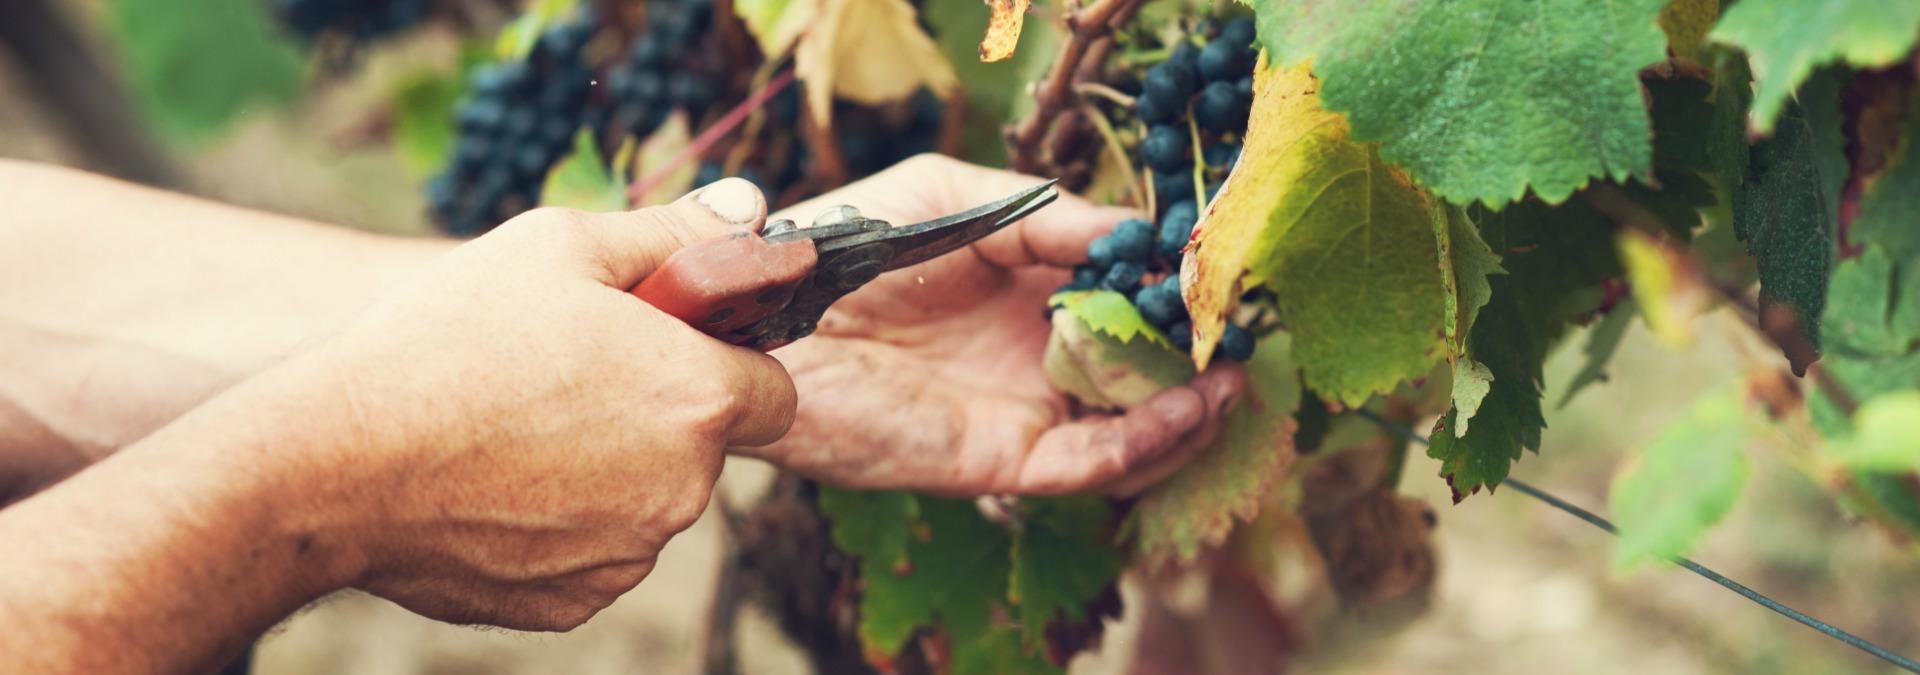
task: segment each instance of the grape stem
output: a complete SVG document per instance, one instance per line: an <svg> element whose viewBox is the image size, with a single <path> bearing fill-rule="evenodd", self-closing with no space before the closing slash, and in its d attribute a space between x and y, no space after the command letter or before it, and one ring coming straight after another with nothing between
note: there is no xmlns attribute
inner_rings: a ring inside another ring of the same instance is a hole
<svg viewBox="0 0 1920 675"><path fill-rule="evenodd" d="M1083 101L1081 105L1083 113L1101 134L1107 149L1125 173L1125 180L1129 194L1134 204L1143 205L1150 209L1152 206L1143 195L1143 187L1124 146L1113 128L1110 120L1091 103Z"/></svg>
<svg viewBox="0 0 1920 675"><path fill-rule="evenodd" d="M693 158L698 157L727 134L746 121L749 115L794 81L793 71L789 69L776 77L764 87L749 96L704 131L671 159L652 171L641 180L629 185L628 192L629 204L634 203L650 192Z"/></svg>
<svg viewBox="0 0 1920 675"><path fill-rule="evenodd" d="M1023 173L1036 174L1042 170L1041 142L1058 119L1073 116L1068 113L1079 97L1073 88L1074 80L1091 45L1107 37L1110 31L1130 20L1145 0L1097 0L1093 3L1063 15L1068 35L1048 73L1033 92L1035 106L1026 117L1008 128L1005 133L1012 168Z"/></svg>
<svg viewBox="0 0 1920 675"><path fill-rule="evenodd" d="M1097 82L1080 82L1073 85L1075 93L1084 97L1091 95L1106 99L1119 105L1130 108L1137 104L1136 97L1128 95L1106 84Z"/></svg>

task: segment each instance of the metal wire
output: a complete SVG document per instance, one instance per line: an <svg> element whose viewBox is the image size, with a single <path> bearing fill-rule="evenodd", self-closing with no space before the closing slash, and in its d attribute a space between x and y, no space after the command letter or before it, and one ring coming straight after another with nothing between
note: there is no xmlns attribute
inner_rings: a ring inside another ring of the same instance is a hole
<svg viewBox="0 0 1920 675"><path fill-rule="evenodd" d="M1920 663L1786 605L1687 558L1675 556L1672 562L1722 586L1757 604L1911 673L1920 673ZM1618 534L1616 527L1607 519L1552 495L1518 479L1510 477L1501 482L1519 492L1576 517L1609 533ZM1357 409L1359 415L1386 430L1423 446L1430 442L1408 427L1386 419L1369 410Z"/></svg>

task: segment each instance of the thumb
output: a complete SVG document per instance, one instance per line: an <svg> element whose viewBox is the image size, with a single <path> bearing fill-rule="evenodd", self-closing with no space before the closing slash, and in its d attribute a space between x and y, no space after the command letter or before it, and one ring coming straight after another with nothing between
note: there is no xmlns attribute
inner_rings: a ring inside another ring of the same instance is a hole
<svg viewBox="0 0 1920 675"><path fill-rule="evenodd" d="M741 232L759 232L765 221L768 205L759 189L743 178L727 178L698 189L669 204L624 212L595 214L588 217L588 228L599 244L599 258L607 277L603 281L616 288L631 288L676 252L688 245Z"/></svg>

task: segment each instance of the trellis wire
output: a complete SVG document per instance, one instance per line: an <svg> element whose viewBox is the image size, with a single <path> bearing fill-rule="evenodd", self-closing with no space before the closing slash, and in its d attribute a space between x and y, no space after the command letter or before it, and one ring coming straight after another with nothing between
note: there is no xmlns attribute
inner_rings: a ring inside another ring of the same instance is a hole
<svg viewBox="0 0 1920 675"><path fill-rule="evenodd" d="M1920 673L1920 663L1786 605L1685 557L1675 556L1672 562L1732 591L1753 602L1911 673ZM1552 495L1518 479L1508 477L1501 483L1557 509L1572 515L1611 534L1618 534L1617 528L1607 519ZM1357 414L1386 430L1423 446L1430 442L1410 428L1387 419L1370 410L1358 409Z"/></svg>

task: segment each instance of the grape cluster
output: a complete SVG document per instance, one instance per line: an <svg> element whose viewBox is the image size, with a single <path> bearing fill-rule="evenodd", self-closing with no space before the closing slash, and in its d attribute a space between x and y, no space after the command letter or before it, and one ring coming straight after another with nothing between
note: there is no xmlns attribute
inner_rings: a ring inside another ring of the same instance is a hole
<svg viewBox="0 0 1920 675"><path fill-rule="evenodd" d="M684 58L697 52L697 42L711 27L713 10L711 0L655 0L646 4L647 26L629 42L625 58L610 69L607 78L608 102L591 113L593 128L604 129L602 137L618 137L628 134L645 139L660 127L674 109L686 110L692 120L697 120L713 103L719 94L714 85L719 76L702 68L702 60Z"/></svg>
<svg viewBox="0 0 1920 675"><path fill-rule="evenodd" d="M1129 297L1147 322L1167 333L1178 349L1191 349L1191 328L1176 273L1205 199L1211 199L1238 158L1252 100L1252 72L1255 64L1254 27L1248 18L1226 22L1203 48L1184 38L1175 45L1166 60L1152 66L1135 89L1134 115L1147 130L1138 147L1139 160L1151 173L1157 224L1144 219L1129 219L1089 245L1088 263L1076 269L1072 280L1062 290L1109 289ZM1245 361L1253 354L1255 338L1246 327L1229 323L1221 339L1219 353L1230 360ZM1196 130L1203 150L1194 157ZM1203 180L1206 185L1204 195L1196 189Z"/></svg>
<svg viewBox="0 0 1920 675"><path fill-rule="evenodd" d="M920 90L907 103L877 107L865 106L843 101L835 102L834 114L835 141L845 163L850 180L873 174L914 155L936 150L945 115L942 99L927 90ZM738 167L736 175L757 185L773 202L807 179L812 150L792 131L801 127L801 89L795 84L774 95L766 104L765 137L756 140L760 147L753 160ZM703 185L726 177L725 167L718 161L702 162L693 184Z"/></svg>
<svg viewBox="0 0 1920 675"><path fill-rule="evenodd" d="M272 8L284 26L302 40L314 40L324 35L338 35L355 42L367 42L400 32L419 23L427 17L430 6L429 0L272 0Z"/></svg>
<svg viewBox="0 0 1920 675"><path fill-rule="evenodd" d="M470 92L456 107L457 138L448 166L428 184L429 208L444 230L454 235L474 235L538 204L546 174L559 160L571 151L576 132L581 128L594 75L582 54L596 31L597 17L591 9L584 9L547 28L537 40L528 59L487 65L476 70L469 80Z"/></svg>

